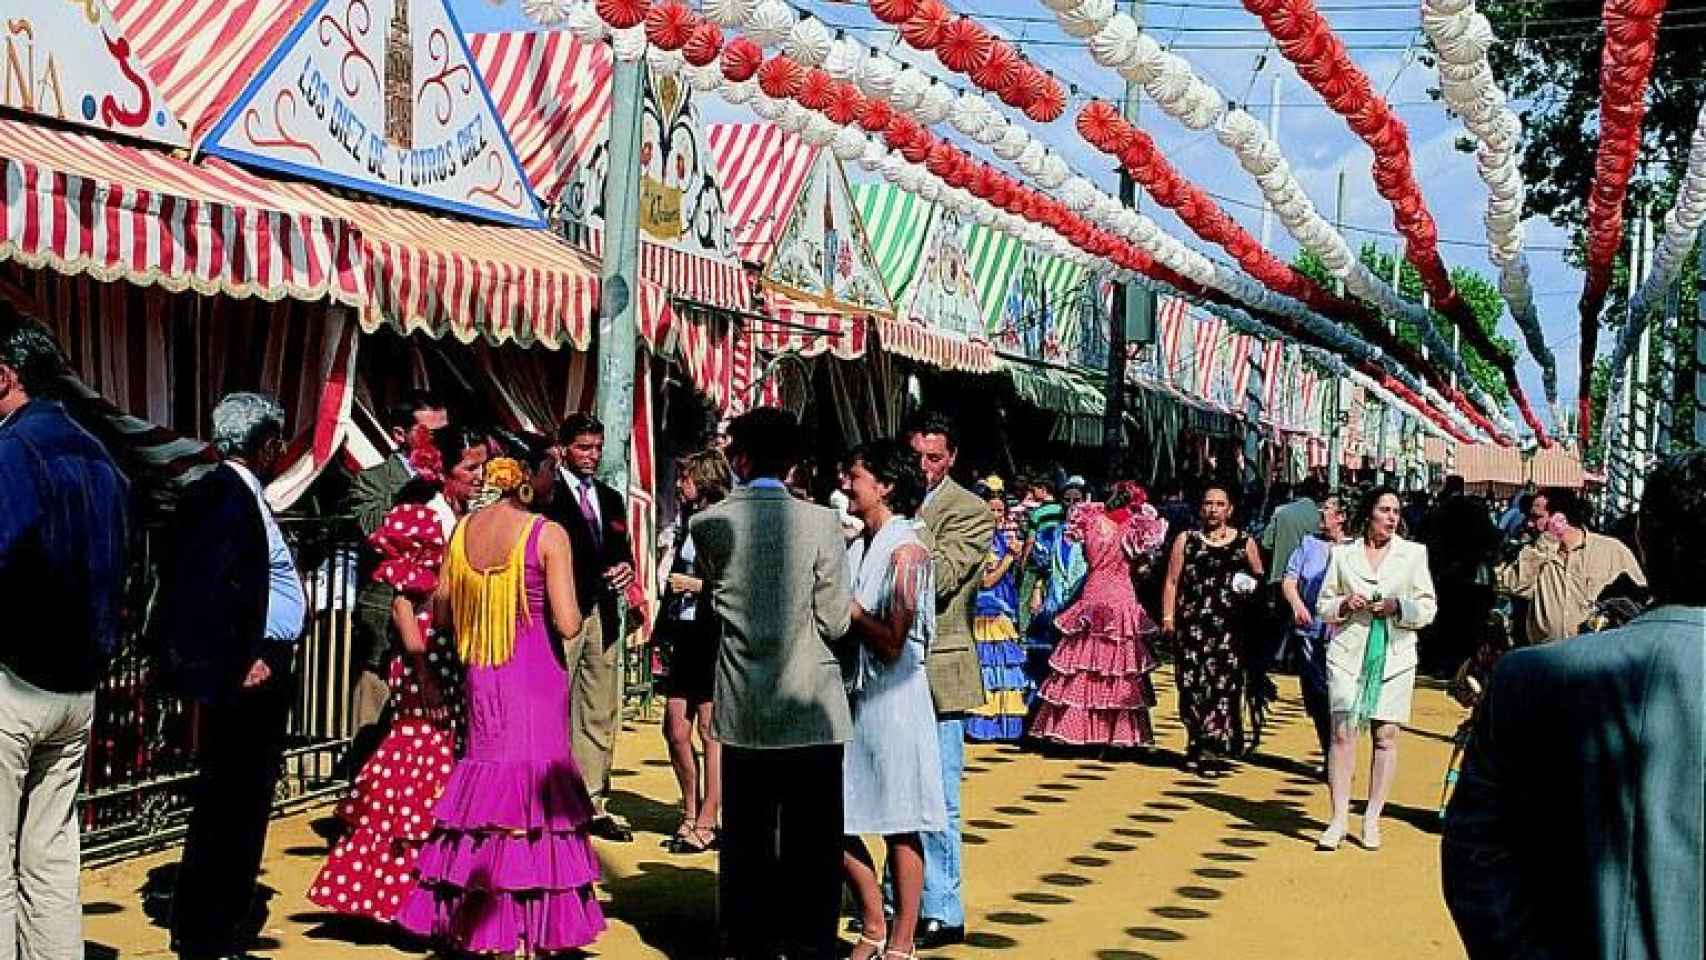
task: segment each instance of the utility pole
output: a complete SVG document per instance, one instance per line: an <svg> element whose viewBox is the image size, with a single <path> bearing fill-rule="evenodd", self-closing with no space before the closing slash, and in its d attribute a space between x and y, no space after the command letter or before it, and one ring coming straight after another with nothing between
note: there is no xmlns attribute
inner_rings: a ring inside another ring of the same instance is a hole
<svg viewBox="0 0 1706 960"><path fill-rule="evenodd" d="M1103 440L1106 475L1110 480L1118 476L1124 456L1124 425L1128 331L1140 332L1142 342L1154 342L1155 293L1146 286L1123 283L1115 286L1113 309L1109 324L1109 346ZM1140 102L1137 85L1127 80L1122 111L1126 119L1134 125L1138 123ZM1139 205L1136 182L1122 166L1119 173L1121 203L1135 210ZM1144 21L1144 0L1127 0L1126 11L1141 28Z"/></svg>
<svg viewBox="0 0 1706 960"><path fill-rule="evenodd" d="M1696 446L1706 446L1706 282L1700 282L1697 290L1695 330L1693 437ZM1706 225L1698 233L1696 245L1698 278L1706 278Z"/></svg>
<svg viewBox="0 0 1706 960"><path fill-rule="evenodd" d="M1278 146L1279 141L1279 105L1282 78L1280 72L1276 70L1271 77L1270 94L1268 108L1268 131L1270 139ZM1260 243L1263 249L1271 249L1270 241L1272 229L1273 212L1271 204L1264 198L1260 220Z"/></svg>
<svg viewBox="0 0 1706 960"><path fill-rule="evenodd" d="M1642 325L1633 363L1634 372L1628 395L1631 399L1630 458L1627 487L1629 492L1628 509L1633 510L1639 505L1644 491L1645 475L1652 457L1652 417L1653 409L1650 365L1651 323ZM1639 272L1642 283L1649 272L1654 238L1649 208L1643 204L1640 220L1640 236ZM1632 263L1630 272L1633 279L1635 267Z"/></svg>
<svg viewBox="0 0 1706 960"><path fill-rule="evenodd" d="M1338 489L1343 447L1343 440L1340 422L1342 411L1342 377L1334 376L1327 425L1329 432L1328 484L1330 489ZM1334 221L1335 228L1343 235L1343 213L1345 189L1345 172L1342 165L1338 173ZM1344 291L1343 280L1336 277L1334 285L1336 293L1342 297Z"/></svg>
<svg viewBox="0 0 1706 960"><path fill-rule="evenodd" d="M596 344L599 376L595 407L606 430L606 441L598 471L599 477L626 498L629 494L629 466L633 423L637 326L640 170L639 159L644 59L629 63L616 61L613 71L610 162L605 182L605 244L601 275L601 294ZM624 690L628 632L622 605L618 604L617 690Z"/></svg>

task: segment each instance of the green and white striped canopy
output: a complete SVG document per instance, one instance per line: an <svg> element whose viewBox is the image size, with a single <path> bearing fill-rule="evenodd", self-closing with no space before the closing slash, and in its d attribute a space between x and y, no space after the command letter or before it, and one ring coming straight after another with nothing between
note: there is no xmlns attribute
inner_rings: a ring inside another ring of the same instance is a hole
<svg viewBox="0 0 1706 960"><path fill-rule="evenodd" d="M862 183L854 186L855 201L884 283L897 310L905 311L903 305L910 302L909 297L936 212L935 205L893 185L884 183Z"/></svg>

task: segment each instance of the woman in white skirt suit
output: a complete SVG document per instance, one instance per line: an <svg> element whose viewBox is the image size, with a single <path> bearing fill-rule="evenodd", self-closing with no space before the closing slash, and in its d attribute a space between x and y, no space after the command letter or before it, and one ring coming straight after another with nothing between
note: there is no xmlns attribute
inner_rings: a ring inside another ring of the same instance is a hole
<svg viewBox="0 0 1706 960"><path fill-rule="evenodd" d="M1374 739L1370 788L1361 837L1362 846L1372 851L1380 846L1380 816L1396 774L1399 725L1408 721L1417 666L1417 632L1434 620L1436 599L1425 546L1399 536L1401 502L1395 490L1382 486L1365 495L1352 522L1361 534L1352 542L1334 547L1317 603L1317 613L1334 630L1327 651L1329 699L1334 722L1328 769L1332 818L1318 841L1321 849L1336 849L1346 833L1358 734L1366 726Z"/></svg>

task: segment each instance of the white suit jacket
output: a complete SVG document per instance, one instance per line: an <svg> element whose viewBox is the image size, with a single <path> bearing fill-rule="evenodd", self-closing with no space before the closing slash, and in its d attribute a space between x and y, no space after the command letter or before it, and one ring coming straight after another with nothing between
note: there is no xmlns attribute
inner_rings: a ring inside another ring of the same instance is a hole
<svg viewBox="0 0 1706 960"><path fill-rule="evenodd" d="M1360 670L1372 618L1365 610L1345 616L1341 608L1345 598L1354 593L1372 600L1376 596L1399 601L1397 615L1388 618L1388 642L1385 675L1389 678L1417 666L1417 632L1433 621L1437 608L1435 590L1429 569L1427 549L1424 545L1395 536L1377 574L1369 567L1362 539L1332 547L1330 563L1317 601L1317 614L1336 629L1328 650L1328 661L1356 673Z"/></svg>

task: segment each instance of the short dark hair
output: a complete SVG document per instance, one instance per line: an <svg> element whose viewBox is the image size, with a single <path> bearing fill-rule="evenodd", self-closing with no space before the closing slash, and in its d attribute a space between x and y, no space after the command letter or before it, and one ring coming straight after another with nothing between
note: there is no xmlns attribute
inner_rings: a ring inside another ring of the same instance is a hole
<svg viewBox="0 0 1706 960"><path fill-rule="evenodd" d="M757 477L781 479L800 457L801 445L799 424L791 413L776 407L758 407L735 418L728 425L729 444L726 452L731 460L744 456L748 462L753 475L742 478L749 481Z"/></svg>
<svg viewBox="0 0 1706 960"><path fill-rule="evenodd" d="M489 446L490 438L485 431L467 425L454 424L432 431L432 443L443 459L446 470L459 463L463 453L467 450Z"/></svg>
<svg viewBox="0 0 1706 960"><path fill-rule="evenodd" d="M1637 518L1642 560L1655 603L1706 607L1706 552L1699 547L1706 534L1706 450L1697 450L1667 458L1659 463L1647 477Z"/></svg>
<svg viewBox="0 0 1706 960"><path fill-rule="evenodd" d="M589 412L577 411L567 416L561 423L557 436L559 441L566 444L583 435L604 436L606 427L596 416Z"/></svg>
<svg viewBox="0 0 1706 960"><path fill-rule="evenodd" d="M1316 477L1310 476L1301 481L1296 488L1297 494L1305 498L1318 502L1324 498L1327 492L1325 483Z"/></svg>
<svg viewBox="0 0 1706 960"><path fill-rule="evenodd" d="M1444 479L1440 493L1441 498L1460 495L1465 491L1465 478L1460 474L1451 474Z"/></svg>
<svg viewBox="0 0 1706 960"><path fill-rule="evenodd" d="M913 415L908 421L905 434L909 438L916 435L943 435L949 453L957 453L959 445L959 437L957 429L952 419L939 411L921 410Z"/></svg>
<svg viewBox="0 0 1706 960"><path fill-rule="evenodd" d="M845 458L844 467L850 468L856 464L864 466L879 482L890 485L892 489L886 499L891 510L898 515L910 517L915 515L922 504L925 492L925 478L918 458L906 444L890 437L867 442L856 447Z"/></svg>
<svg viewBox="0 0 1706 960"><path fill-rule="evenodd" d="M48 328L34 316L20 309L4 298L0 298L0 363L15 370L26 394L33 397L44 396L52 391L56 382L68 372L69 366Z"/></svg>
<svg viewBox="0 0 1706 960"><path fill-rule="evenodd" d="M1541 491L1539 495L1545 497L1549 512L1563 515L1572 526L1585 528L1591 517L1591 508L1585 499L1575 490L1561 487L1550 487Z"/></svg>
<svg viewBox="0 0 1706 960"><path fill-rule="evenodd" d="M548 438L538 434L514 432L500 429L494 431L491 439L496 443L501 456L512 458L523 464L531 472L537 472L549 458L551 446Z"/></svg>
<svg viewBox="0 0 1706 960"><path fill-rule="evenodd" d="M433 391L422 389L412 389L405 392L401 398L387 408L385 416L386 429L399 429L406 432L415 425L417 414L422 411L443 409L445 405L442 399Z"/></svg>

